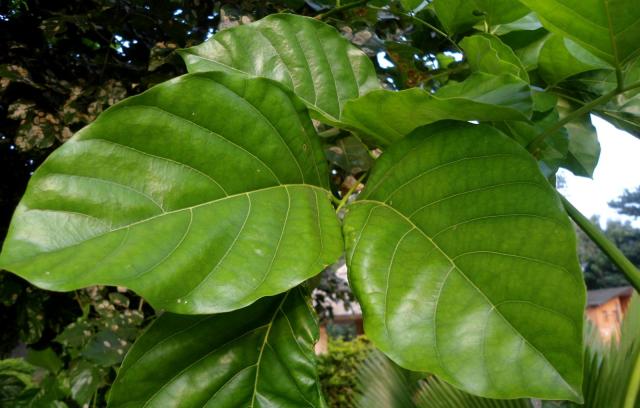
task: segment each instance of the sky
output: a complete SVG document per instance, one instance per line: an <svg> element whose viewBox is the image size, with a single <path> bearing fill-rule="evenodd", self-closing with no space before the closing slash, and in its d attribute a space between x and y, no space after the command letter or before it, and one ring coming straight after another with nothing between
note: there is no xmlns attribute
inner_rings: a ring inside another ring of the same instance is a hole
<svg viewBox="0 0 640 408"><path fill-rule="evenodd" d="M601 155L592 180L588 178L575 176L562 168L559 173L565 178L566 187L560 190L570 202L586 216L599 215L603 228L609 219L625 221L631 221L635 228L640 228L640 219L635 221L631 218L619 215L615 210L609 207L607 203L621 195L625 189L634 190L640 183L640 140L623 131L619 130L607 122L592 115L592 122L596 128L601 146Z"/></svg>

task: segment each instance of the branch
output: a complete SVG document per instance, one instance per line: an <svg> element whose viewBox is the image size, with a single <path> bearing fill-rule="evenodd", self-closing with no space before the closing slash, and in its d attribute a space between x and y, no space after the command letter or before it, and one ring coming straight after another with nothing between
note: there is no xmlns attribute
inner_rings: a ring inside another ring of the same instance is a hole
<svg viewBox="0 0 640 408"><path fill-rule="evenodd" d="M634 288L640 293L640 272L626 257L604 234L600 229L595 226L582 214L562 195L558 194L568 214L573 220L605 254L623 273Z"/></svg>
<svg viewBox="0 0 640 408"><path fill-rule="evenodd" d="M541 133L532 141L527 146L527 150L532 153L534 153L542 142L548 137L561 129L564 125L589 112L595 107L608 101L620 92L616 89L608 93L599 97L577 109L566 116L552 126Z"/></svg>
<svg viewBox="0 0 640 408"><path fill-rule="evenodd" d="M325 18L334 14L348 10L354 8L366 5L369 0L359 0L351 3L346 4L335 7L324 13L316 15L313 19L322 20Z"/></svg>
<svg viewBox="0 0 640 408"><path fill-rule="evenodd" d="M427 27L441 36L447 40L457 50L462 53L463 52L456 42L451 39L447 34L433 25L422 19L416 16L412 13L406 13L398 11L393 11L383 8L369 5L368 8L375 10L388 12L394 14L402 15L409 18L413 21L423 25Z"/></svg>
<svg viewBox="0 0 640 408"><path fill-rule="evenodd" d="M356 188L360 185L365 177L366 177L367 173L365 172L360 176L354 184L347 192L339 202L337 207L335 211L336 211L336 215L340 210L348 201L351 195L355 192Z"/></svg>
<svg viewBox="0 0 640 408"><path fill-rule="evenodd" d="M527 145L527 150L533 154L539 146L545 139L561 129L564 125L589 112L594 108L599 105L607 102L614 97L618 95L637 88L640 88L640 80L628 86L614 89L608 93L603 95L584 105L578 109L572 112L551 127L545 130ZM561 96L567 98L566 94Z"/></svg>

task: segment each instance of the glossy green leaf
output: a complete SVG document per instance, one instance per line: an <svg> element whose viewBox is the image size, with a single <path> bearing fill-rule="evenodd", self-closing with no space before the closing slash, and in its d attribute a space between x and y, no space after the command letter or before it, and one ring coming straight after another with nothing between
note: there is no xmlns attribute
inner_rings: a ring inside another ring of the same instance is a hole
<svg viewBox="0 0 640 408"><path fill-rule="evenodd" d="M513 49L515 54L527 71L531 71L537 68L540 52L549 34L545 29L540 29L533 31L521 31L510 33L501 37L502 41Z"/></svg>
<svg viewBox="0 0 640 408"><path fill-rule="evenodd" d="M522 18L532 11L517 0L471 0L475 2L479 11L484 14L486 22L490 27L513 22Z"/></svg>
<svg viewBox="0 0 640 408"><path fill-rule="evenodd" d="M464 32L468 30L478 22L482 20L482 16L477 13L478 8L474 2L469 0L434 0L432 6L439 20L447 32L452 35L458 33Z"/></svg>
<svg viewBox="0 0 640 408"><path fill-rule="evenodd" d="M139 338L127 355L110 394L109 407L166 407L170 406L231 408L240 407L325 407L318 383L313 345L318 340L318 326L312 310L300 289L293 289L285 295L264 299L245 309L217 315L189 316L165 313Z"/></svg>
<svg viewBox="0 0 640 408"><path fill-rule="evenodd" d="M535 13L530 13L519 19L512 22L498 25L494 27L491 31L492 34L500 36L510 33L514 32L523 31L534 31L542 28L542 25Z"/></svg>
<svg viewBox="0 0 640 408"><path fill-rule="evenodd" d="M608 68L608 64L604 61L594 56L579 45L571 40L558 35L551 35L547 40L541 49L538 62L538 69L541 77L550 85L554 85L571 76L584 72L592 70Z"/></svg>
<svg viewBox="0 0 640 408"><path fill-rule="evenodd" d="M549 30L572 39L594 54L616 67L621 66L640 54L640 8L634 0L520 0L538 14L544 24Z"/></svg>
<svg viewBox="0 0 640 408"><path fill-rule="evenodd" d="M483 72L495 75L508 74L519 77L527 82L529 78L526 70L511 48L503 43L498 37L487 34L477 34L472 36L464 38L460 43L465 53L465 57L472 69L477 72Z"/></svg>
<svg viewBox="0 0 640 408"><path fill-rule="evenodd" d="M197 46L180 51L189 72L214 71L237 72L252 76L261 76L276 80L295 92L308 106L326 120L334 124L340 117L345 102L380 87L373 65L365 54L346 40L332 27L314 19L288 14L276 14L267 17L255 23L221 31L205 42Z"/></svg>
<svg viewBox="0 0 640 408"><path fill-rule="evenodd" d="M532 108L531 91L527 83L511 75L496 76L482 73L475 73L461 83L453 83L441 88L434 94L416 88L397 92L384 90L374 91L356 100L347 102L342 119L353 128L363 133L377 145L386 146L403 137L419 126L447 119L466 121L475 120L481 121L526 120Z"/></svg>
<svg viewBox="0 0 640 408"><path fill-rule="evenodd" d="M576 254L576 243L573 228L554 190L540 173L536 162L526 150L493 128L480 125L422 127L387 150L378 160L359 199L349 207L344 224L350 282L362 307L367 336L399 365L412 370L431 372L459 388L477 395L495 398L536 397L581 401L582 359L582 331L585 291Z"/></svg>
<svg viewBox="0 0 640 408"><path fill-rule="evenodd" d="M39 287L56 290L69 290L96 284L127 286L148 299L154 307L182 313L207 313L227 311L246 306L261 297L278 294L315 275L341 255L342 243L339 225L328 199L327 162L304 104L272 80L215 72L182 76L122 102L109 109L51 155L35 173L14 216L0 259L0 267L16 273Z"/></svg>

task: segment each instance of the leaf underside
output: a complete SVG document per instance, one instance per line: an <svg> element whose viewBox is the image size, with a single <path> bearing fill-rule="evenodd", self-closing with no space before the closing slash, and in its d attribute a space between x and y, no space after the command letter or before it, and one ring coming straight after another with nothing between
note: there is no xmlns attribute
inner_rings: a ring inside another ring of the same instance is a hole
<svg viewBox="0 0 640 408"><path fill-rule="evenodd" d="M377 162L361 197L349 208L344 225L350 281L363 309L366 333L376 345L401 366L414 370L432 372L463 390L486 397L499 398L533 397L580 400L582 361L582 322L585 297L573 229L553 189L540 173L533 158L515 142L490 127L461 124L457 126L423 127L387 150Z"/></svg>
<svg viewBox="0 0 640 408"><path fill-rule="evenodd" d="M315 275L341 255L342 243L339 224L328 199L327 165L320 144L304 105L273 81L219 73L185 75L114 106L51 155L34 174L14 216L0 259L1 266L41 287L56 290L69 290L96 284L124 285L134 290L158 307L181 313L210 313L228 311L246 306L261 297L278 294Z"/></svg>

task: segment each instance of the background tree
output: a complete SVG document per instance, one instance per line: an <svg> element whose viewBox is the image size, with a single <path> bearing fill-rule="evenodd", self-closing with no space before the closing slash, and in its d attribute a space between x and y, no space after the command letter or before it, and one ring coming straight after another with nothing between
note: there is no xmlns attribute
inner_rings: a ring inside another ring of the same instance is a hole
<svg viewBox="0 0 640 408"><path fill-rule="evenodd" d="M634 191L625 190L623 194L617 199L609 202L609 206L617 210L620 214L629 216L637 218L640 217L640 185Z"/></svg>
<svg viewBox="0 0 640 408"><path fill-rule="evenodd" d="M584 278L587 285L588 289L597 289L629 285L628 282L620 271L610 260L581 230L577 229L577 233L579 242L579 255L584 274ZM614 243L632 263L640 267L640 230L635 228L628 222L623 222L610 220L602 231L606 237ZM599 226L600 222L598 217L592 217L592 221L594 225Z"/></svg>

